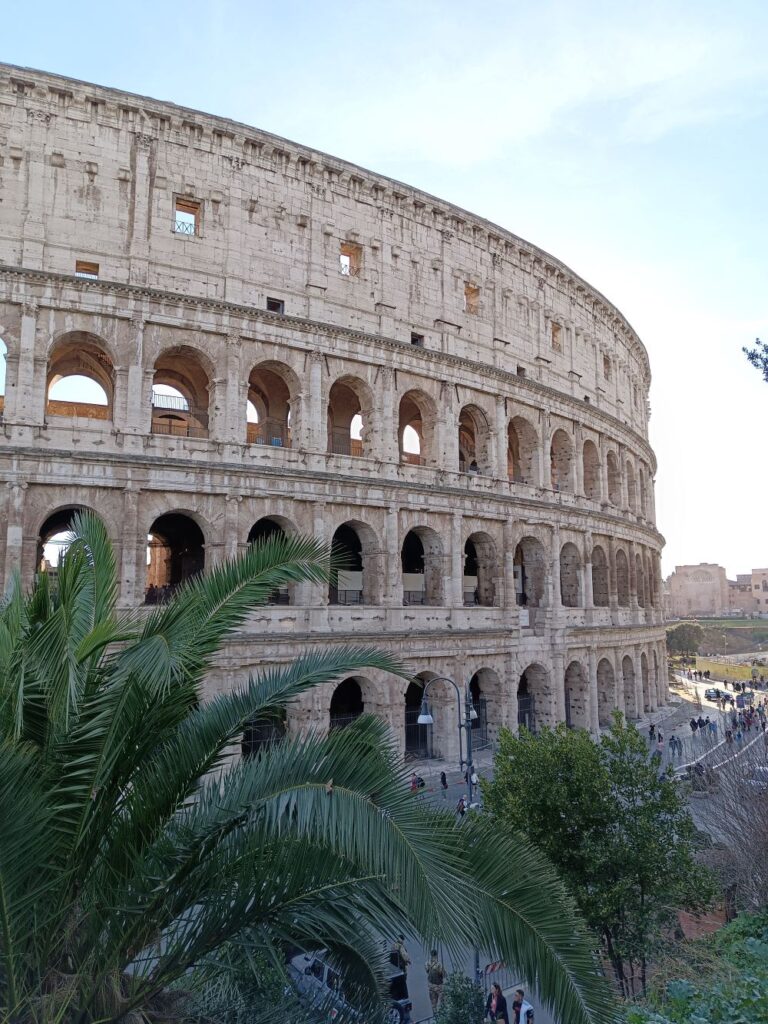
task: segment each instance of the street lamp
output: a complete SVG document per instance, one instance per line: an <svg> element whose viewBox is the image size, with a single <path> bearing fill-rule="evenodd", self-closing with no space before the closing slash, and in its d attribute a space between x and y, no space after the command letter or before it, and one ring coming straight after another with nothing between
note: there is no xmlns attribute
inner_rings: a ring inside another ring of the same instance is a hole
<svg viewBox="0 0 768 1024"><path fill-rule="evenodd" d="M464 688L464 713L462 718L462 697L461 692L456 682L448 677L434 677L428 681L424 687L421 710L417 720L418 725L433 725L434 721L427 699L428 690L433 683L440 682L447 682L454 688L457 697L458 713L458 722L460 749L460 769L466 769L469 804L468 809L472 808L474 783L474 769L472 749L472 722L477 719L478 715L473 705L469 685ZM479 950L475 947L474 954L474 972L476 984L480 984L482 976L479 963ZM466 759L462 745L462 731L466 731Z"/></svg>
<svg viewBox="0 0 768 1024"><path fill-rule="evenodd" d="M418 725L433 725L434 721L427 699L427 692L434 682L448 682L456 692L458 708L458 722L460 749L460 769L466 769L469 801L469 808L473 803L474 771L472 745L472 722L478 718L477 712L474 707L469 686L465 687L464 694L464 708L462 717L462 695L457 683L448 677L434 677L428 681L424 687L421 709L417 721ZM462 734L466 731L466 758L464 754L464 748L462 742Z"/></svg>

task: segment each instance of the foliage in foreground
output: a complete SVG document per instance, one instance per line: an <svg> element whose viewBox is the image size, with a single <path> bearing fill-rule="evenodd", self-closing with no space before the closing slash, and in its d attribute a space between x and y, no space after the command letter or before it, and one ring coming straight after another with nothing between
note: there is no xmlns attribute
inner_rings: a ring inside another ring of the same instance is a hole
<svg viewBox="0 0 768 1024"><path fill-rule="evenodd" d="M233 764L229 755L250 720L280 716L286 704L308 689L369 667L402 672L391 659L369 648L339 648L305 655L287 666L262 671L234 692L202 703L202 682L227 635L243 623L251 607L288 582L329 579L329 551L313 539L273 537L182 588L170 603L153 609L145 619L120 617L116 611L117 581L114 553L100 520L86 513L75 520L74 538L53 579L41 573L28 597L15 581L0 611L0 985L0 1019L27 1024L84 1024L183 1018L185 980L221 961L227 944L247 938L271 963L282 963L286 948L327 949L352 990L377 997L385 976L381 935L417 934L456 953L470 945L516 968L568 1024L612 1021L612 1002L571 899L545 860L523 843L499 836L480 815L458 824L450 813L431 810L410 795L401 761L382 723L367 716L326 736L311 735L275 743L255 759Z"/></svg>
<svg viewBox="0 0 768 1024"><path fill-rule="evenodd" d="M761 372L765 381L768 382L768 343L762 342L758 337L755 341L755 346L752 350L746 347L742 349L751 364Z"/></svg>
<svg viewBox="0 0 768 1024"><path fill-rule="evenodd" d="M626 1016L627 1024L757 1024L768 1020L768 912L757 915L743 915L712 936L684 944L674 955L660 965L660 972L651 985L647 1001L628 1010Z"/></svg>
<svg viewBox="0 0 768 1024"><path fill-rule="evenodd" d="M648 957L679 907L701 908L712 895L711 879L694 861L697 832L673 780L659 769L658 758L650 758L645 738L617 712L609 731L596 744L584 730L569 730L564 724L535 735L523 730L518 738L508 731L502 731L492 782L483 782L485 805L506 835L524 835L552 861L569 887L585 919L600 938L623 996L630 997L645 989Z"/></svg>
<svg viewBox="0 0 768 1024"><path fill-rule="evenodd" d="M482 1024L485 1013L485 1001L482 990L478 984L461 973L452 973L446 979L443 990L442 999L435 1018L435 1024Z"/></svg>

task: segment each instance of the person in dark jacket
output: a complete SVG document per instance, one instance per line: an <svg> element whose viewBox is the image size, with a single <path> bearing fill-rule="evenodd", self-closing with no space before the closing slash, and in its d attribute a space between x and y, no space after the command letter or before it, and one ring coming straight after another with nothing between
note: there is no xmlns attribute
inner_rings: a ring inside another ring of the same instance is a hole
<svg viewBox="0 0 768 1024"><path fill-rule="evenodd" d="M505 1024L510 1024L506 999L499 984L494 983L488 996L486 1003L486 1015L492 1021L501 1021Z"/></svg>

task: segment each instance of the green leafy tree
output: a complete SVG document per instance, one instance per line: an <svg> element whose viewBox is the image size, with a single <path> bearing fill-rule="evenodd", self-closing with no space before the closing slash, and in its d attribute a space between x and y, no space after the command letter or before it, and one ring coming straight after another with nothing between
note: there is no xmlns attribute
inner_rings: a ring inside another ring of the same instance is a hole
<svg viewBox="0 0 768 1024"><path fill-rule="evenodd" d="M369 666L391 672L403 672L390 658L369 648L337 647L258 673L233 692L202 702L202 683L228 634L242 624L251 608L287 582L329 580L329 551L313 539L272 538L182 587L170 603L136 616L118 614L116 558L101 522L85 513L74 520L73 540L53 579L41 573L28 597L14 581L0 613L0 1019L20 1024L85 1024L179 1017L178 989L194 970L221 957L225 945L248 936L270 963L281 963L285 948L326 949L355 990L378 996L384 980L381 934L416 933L457 953L471 944L515 967L536 986L557 1015L575 1024L612 1020L611 996L594 971L593 945L577 917L571 897L539 853L497 833L481 815L459 824L449 812L431 810L410 794L400 756L383 723L367 715L343 731L284 739L252 759L233 763L232 752L249 720L282 715L286 705L308 689Z"/></svg>
<svg viewBox="0 0 768 1024"><path fill-rule="evenodd" d="M435 1024L482 1024L485 1013L485 1002L482 990L479 985L462 974L458 973L452 973L446 978L440 1005L435 1017Z"/></svg>
<svg viewBox="0 0 768 1024"><path fill-rule="evenodd" d="M755 341L755 347L752 349L745 347L742 350L746 355L750 363L761 372L765 381L768 382L768 343L762 342L758 337Z"/></svg>
<svg viewBox="0 0 768 1024"><path fill-rule="evenodd" d="M697 622L683 622L668 629L666 636L667 649L670 654L693 654L697 653L704 637L704 630Z"/></svg>
<svg viewBox="0 0 768 1024"><path fill-rule="evenodd" d="M523 730L519 738L503 730L494 765L494 781L482 783L486 808L507 835L527 836L554 864L570 888L585 919L601 939L623 996L646 989L646 960L663 928L671 923L677 907L699 908L712 895L710 879L693 861L697 834L672 777L660 772L658 758L649 756L646 742L637 729L616 712L611 728L596 744L584 730L568 730L563 724L535 735Z"/></svg>

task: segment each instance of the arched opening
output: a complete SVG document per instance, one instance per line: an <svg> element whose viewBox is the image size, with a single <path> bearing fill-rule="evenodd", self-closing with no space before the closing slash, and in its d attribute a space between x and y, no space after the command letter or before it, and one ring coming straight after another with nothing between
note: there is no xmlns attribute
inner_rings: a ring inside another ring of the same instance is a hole
<svg viewBox="0 0 768 1024"><path fill-rule="evenodd" d="M647 496L646 473L644 468L641 464L639 471L639 513L643 518L647 518Z"/></svg>
<svg viewBox="0 0 768 1024"><path fill-rule="evenodd" d="M74 517L77 513L86 511L85 507L77 505L64 507L51 514L43 523L38 534L36 558L37 571L45 571L54 579L60 560L72 542L72 526Z"/></svg>
<svg viewBox="0 0 768 1024"><path fill-rule="evenodd" d="M635 569L637 596L637 601L639 606L644 608L646 603L645 584L645 576L642 557L638 552L635 557Z"/></svg>
<svg viewBox="0 0 768 1024"><path fill-rule="evenodd" d="M632 658L628 656L624 656L622 663L622 672L625 713L627 719L637 719L639 716L639 710L637 704L635 685L635 672Z"/></svg>
<svg viewBox="0 0 768 1024"><path fill-rule="evenodd" d="M409 391L401 399L399 405L399 421L398 430L400 457L402 462L417 465L426 465L433 461L432 445L434 433L435 409L433 401L421 391Z"/></svg>
<svg viewBox="0 0 768 1024"><path fill-rule="evenodd" d="M573 493L573 488L572 472L573 468L573 446L570 438L564 430L558 428L553 435L550 450L551 484L553 490Z"/></svg>
<svg viewBox="0 0 768 1024"><path fill-rule="evenodd" d="M472 704L476 717L471 722L473 751L489 746L488 713L488 675L495 677L496 689L498 688L498 678L492 670L481 669L470 678L469 688Z"/></svg>
<svg viewBox="0 0 768 1024"><path fill-rule="evenodd" d="M264 716L257 718L246 724L241 743L241 751L244 761L259 757L264 750L283 739L287 731L285 710L281 709L274 717Z"/></svg>
<svg viewBox="0 0 768 1024"><path fill-rule="evenodd" d="M617 507L621 507L621 478L618 460L615 454L610 450L606 456L608 483L608 498L611 504Z"/></svg>
<svg viewBox="0 0 768 1024"><path fill-rule="evenodd" d="M208 438L209 416L209 378L198 353L190 347L180 346L162 352L155 363L152 390L152 433L197 438Z"/></svg>
<svg viewBox="0 0 768 1024"><path fill-rule="evenodd" d="M635 512L637 509L637 502L636 481L634 469L631 462L627 460L626 465L627 499L627 506L629 510Z"/></svg>
<svg viewBox="0 0 768 1024"><path fill-rule="evenodd" d="M349 677L337 685L333 692L330 704L329 721L330 730L347 727L357 718L364 713L364 704L361 686L358 680L353 677Z"/></svg>
<svg viewBox="0 0 768 1024"><path fill-rule="evenodd" d="M248 534L247 544L262 543L273 538L282 538L286 536L286 531L283 525L278 519L270 517L262 517L254 523ZM288 605L292 603L291 598L292 587L288 584L273 589L270 593L267 603L271 605Z"/></svg>
<svg viewBox="0 0 768 1024"><path fill-rule="evenodd" d="M522 417L516 416L510 422L508 428L508 471L509 479L516 483L533 485L537 482L536 465L536 455L538 447L538 437L536 431L528 421Z"/></svg>
<svg viewBox="0 0 768 1024"><path fill-rule="evenodd" d="M613 666L608 659L604 658L599 661L597 668L598 714L599 726L604 727L610 725L612 713L616 705L616 696L615 675Z"/></svg>
<svg viewBox="0 0 768 1024"><path fill-rule="evenodd" d="M333 384L330 390L327 414L327 449L329 453L359 457L366 454L365 436L371 411L372 404L368 390L360 381L350 378L344 378Z"/></svg>
<svg viewBox="0 0 768 1024"><path fill-rule="evenodd" d="M108 420L112 418L114 395L114 368L110 358L96 337L83 332L74 332L61 338L49 356L46 391L46 415L84 418L94 420Z"/></svg>
<svg viewBox="0 0 768 1024"><path fill-rule="evenodd" d="M600 545L596 545L592 552L592 581L593 601L594 607L608 607L610 602L609 579L609 572L608 561L604 550Z"/></svg>
<svg viewBox="0 0 768 1024"><path fill-rule="evenodd" d="M348 522L339 526L333 534L332 547L336 556L340 560L343 567L338 570L329 586L329 605L358 605L373 603L371 592L371 574L367 569L366 563L371 544L364 544L360 533L371 532L361 524Z"/></svg>
<svg viewBox="0 0 768 1024"><path fill-rule="evenodd" d="M654 709L655 701L652 693L648 660L647 656L644 651L641 655L641 676L643 700L643 708L644 712L649 712Z"/></svg>
<svg viewBox="0 0 768 1024"><path fill-rule="evenodd" d="M464 547L463 592L463 602L465 606L479 605L484 606L493 606L495 602L495 594L494 575L496 571L496 551L492 539L485 533L474 533L467 540Z"/></svg>
<svg viewBox="0 0 768 1024"><path fill-rule="evenodd" d="M190 516L180 513L167 513L157 518L152 524L147 540L147 568L145 598L145 604L157 604L166 602L182 584L200 574L204 570L205 556L205 540L201 529Z"/></svg>
<svg viewBox="0 0 768 1024"><path fill-rule="evenodd" d="M7 346L1 337L0 340L0 420L2 420L4 412L4 402L6 387L7 359Z"/></svg>
<svg viewBox="0 0 768 1024"><path fill-rule="evenodd" d="M589 701L589 689L587 673L580 662L574 660L567 666L564 677L566 725L570 728L581 728L589 730L590 726Z"/></svg>
<svg viewBox="0 0 768 1024"><path fill-rule="evenodd" d="M255 367L251 372L248 379L247 436L248 443L278 447L291 447L292 431L295 427L292 403L292 394L297 392L295 376L288 367L276 362L268 362Z"/></svg>
<svg viewBox="0 0 768 1024"><path fill-rule="evenodd" d="M618 549L616 553L617 600L620 607L628 607L630 602L630 591L629 566L627 557L623 549Z"/></svg>
<svg viewBox="0 0 768 1024"><path fill-rule="evenodd" d="M539 729L545 726L554 726L557 720L552 707L552 696L548 672L542 665L535 663L526 668L520 676L517 691L518 715L518 724L535 733Z"/></svg>
<svg viewBox="0 0 768 1024"><path fill-rule="evenodd" d="M657 654L654 649L652 653L653 679L653 685L655 696L655 700L657 707L663 705L665 701L665 696L662 689L662 681L659 674L659 666Z"/></svg>
<svg viewBox="0 0 768 1024"><path fill-rule="evenodd" d="M428 725L420 725L417 720L421 712L425 684L426 680L418 677L410 682L406 691L404 701L404 715L405 753L406 759L418 759L430 757L432 752L432 727Z"/></svg>
<svg viewBox="0 0 768 1024"><path fill-rule="evenodd" d="M590 440L586 440L583 447L583 473L584 493L587 498L597 501L601 500L602 493L601 482L601 467L599 453L596 445Z"/></svg>
<svg viewBox="0 0 768 1024"><path fill-rule="evenodd" d="M438 535L433 530L423 527L418 527L408 532L404 539L401 551L403 598L403 605L430 605L437 606L443 604L442 550Z"/></svg>
<svg viewBox="0 0 768 1024"><path fill-rule="evenodd" d="M581 583L581 560L575 544L568 542L562 546L560 553L560 591L562 606L575 608L582 606Z"/></svg>
<svg viewBox="0 0 768 1024"><path fill-rule="evenodd" d="M657 603L657 583L654 571L653 561L649 555L644 560L646 588L646 602L649 607L656 607Z"/></svg>
<svg viewBox="0 0 768 1024"><path fill-rule="evenodd" d="M459 472L475 473L486 472L489 467L488 441L489 433L487 420L484 414L478 407L470 405L463 408L460 413L458 428Z"/></svg>
<svg viewBox="0 0 768 1024"><path fill-rule="evenodd" d="M516 599L516 603L520 606L531 608L540 607L544 602L546 579L546 557L544 548L540 541L532 537L524 537L517 545L514 553L513 566Z"/></svg>

